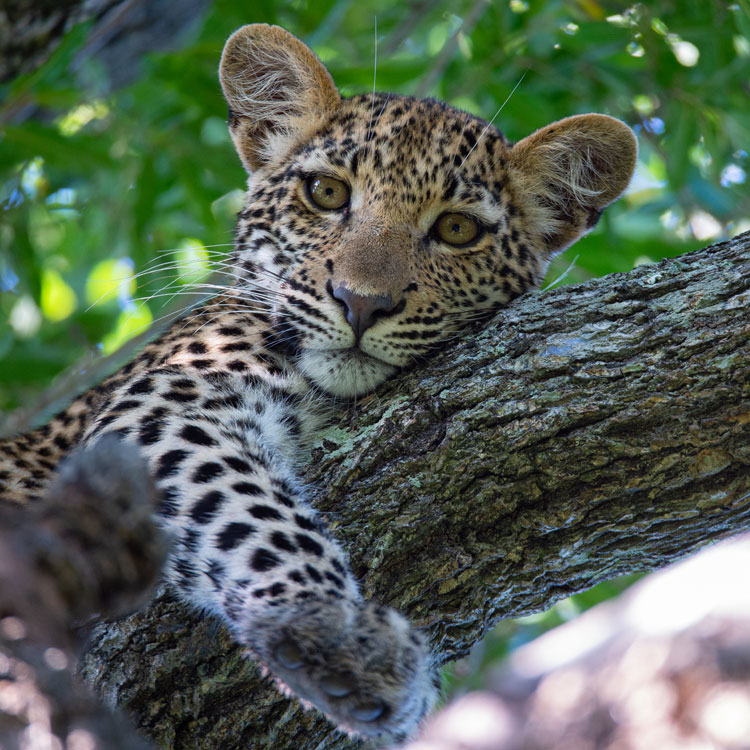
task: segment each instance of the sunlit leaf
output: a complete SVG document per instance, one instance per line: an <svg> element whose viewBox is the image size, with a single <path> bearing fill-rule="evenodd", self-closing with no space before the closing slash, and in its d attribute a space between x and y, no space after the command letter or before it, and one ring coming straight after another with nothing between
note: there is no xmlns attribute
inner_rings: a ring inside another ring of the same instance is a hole
<svg viewBox="0 0 750 750"><path fill-rule="evenodd" d="M43 316L52 322L58 322L70 316L77 307L77 298L74 291L63 279L57 271L45 267L42 273L40 305Z"/></svg>
<svg viewBox="0 0 750 750"><path fill-rule="evenodd" d="M96 264L87 278L85 288L85 300L90 305L100 305L112 302L118 298L123 299L131 297L135 293L136 282L133 276L133 265L126 259L109 259Z"/></svg>
<svg viewBox="0 0 750 750"><path fill-rule="evenodd" d="M115 351L123 344L135 336L145 331L154 319L148 305L141 303L128 310L123 311L118 318L115 327L101 342L103 354L109 354Z"/></svg>
<svg viewBox="0 0 750 750"><path fill-rule="evenodd" d="M179 281L183 284L190 284L205 278L210 272L209 255L206 249L199 240L192 238L185 238L180 243L178 248L173 252L177 264Z"/></svg>

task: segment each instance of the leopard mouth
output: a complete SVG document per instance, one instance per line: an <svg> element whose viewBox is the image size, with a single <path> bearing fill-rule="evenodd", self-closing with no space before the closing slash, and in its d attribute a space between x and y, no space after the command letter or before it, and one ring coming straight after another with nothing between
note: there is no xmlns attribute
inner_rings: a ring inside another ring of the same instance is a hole
<svg viewBox="0 0 750 750"><path fill-rule="evenodd" d="M355 398L370 392L400 369L400 365L382 359L364 350L357 341L353 346L325 348L305 345L303 332L277 318L264 336L266 347L293 360L297 368L309 382L319 389L335 397L346 398Z"/></svg>
<svg viewBox="0 0 750 750"><path fill-rule="evenodd" d="M362 351L359 347L325 350L307 348L303 347L298 350L296 361L298 369L319 388L331 395L346 398L355 398L370 392L398 371L398 366L379 359Z"/></svg>
<svg viewBox="0 0 750 750"><path fill-rule="evenodd" d="M266 347L291 357L297 358L308 352L341 357L351 361L358 361L364 363L375 361L386 366L397 366L390 362L365 351L357 344L351 347L331 348L324 349L313 346L305 346L301 341L301 335L297 333L292 334L288 333L284 334L274 329L266 338Z"/></svg>
<svg viewBox="0 0 750 750"><path fill-rule="evenodd" d="M392 363L377 356L364 351L359 345L351 346L353 347L331 350L342 356L347 357L355 361L361 361L362 363L375 362L388 366L397 366Z"/></svg>

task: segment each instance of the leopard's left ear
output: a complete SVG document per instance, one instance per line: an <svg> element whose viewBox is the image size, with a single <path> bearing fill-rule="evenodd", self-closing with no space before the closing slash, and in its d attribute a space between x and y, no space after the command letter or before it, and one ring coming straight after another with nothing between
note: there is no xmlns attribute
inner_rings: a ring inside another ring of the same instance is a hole
<svg viewBox="0 0 750 750"><path fill-rule="evenodd" d="M619 120L602 114L586 114L563 119L537 131L519 142L512 148L509 162L515 187L520 192L528 229L538 231L547 250L547 259L562 251L594 226L605 207L619 197L628 185L634 170L637 156L637 142L632 130Z"/></svg>
<svg viewBox="0 0 750 750"><path fill-rule="evenodd" d="M219 75L223 91L229 107L229 128L237 151L247 170L251 172L284 156L292 148L313 134L340 105L340 96L329 73L319 59L304 43L282 28L263 24L253 24L240 27L227 41L222 54Z"/></svg>

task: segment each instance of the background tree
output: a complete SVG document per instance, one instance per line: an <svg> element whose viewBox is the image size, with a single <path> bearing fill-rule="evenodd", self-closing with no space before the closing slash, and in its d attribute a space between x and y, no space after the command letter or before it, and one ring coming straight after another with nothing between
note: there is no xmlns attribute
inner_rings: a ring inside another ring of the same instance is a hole
<svg viewBox="0 0 750 750"><path fill-rule="evenodd" d="M5 0L0 11L0 83L7 83L21 74L33 72L49 59L67 32L78 24L86 24L85 42L79 46L67 72L75 74L92 55L105 67L108 81L113 85L123 85L141 73L139 62L144 53L179 46L181 33L202 15L208 5L208 0L153 0L142 2L138 0ZM15 110L13 117L17 122L35 114L35 96L28 101L16 96L13 103ZM85 77L80 80L85 88ZM10 115L6 108L5 117Z"/></svg>

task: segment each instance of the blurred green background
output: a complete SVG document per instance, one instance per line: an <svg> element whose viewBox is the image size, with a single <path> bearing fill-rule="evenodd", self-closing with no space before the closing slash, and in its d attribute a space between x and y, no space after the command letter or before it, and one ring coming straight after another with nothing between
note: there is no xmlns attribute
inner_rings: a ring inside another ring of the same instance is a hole
<svg viewBox="0 0 750 750"><path fill-rule="evenodd" d="M70 65L89 34L89 26L73 27L43 67L0 86L0 410L5 413L36 400L62 371L113 351L161 316L210 271L212 258L228 249L245 178L228 137L216 70L224 40L236 27L249 22L278 23L313 46L346 95L372 90L377 37L377 89L437 97L489 120L525 74L523 80L494 123L514 141L560 117L591 111L608 113L627 121L638 133L641 160L627 196L609 209L593 233L556 260L546 282L569 283L673 256L750 229L750 105L750 0L660 0L632 5L591 0L459 0L411 3L369 0L262 1L215 0L176 52L145 55L137 77L125 87L112 91L104 68L91 58L82 67ZM456 666L448 680L457 685L476 684L482 663L626 586L628 580L609 583L557 605L550 613L504 624L471 659Z"/></svg>

